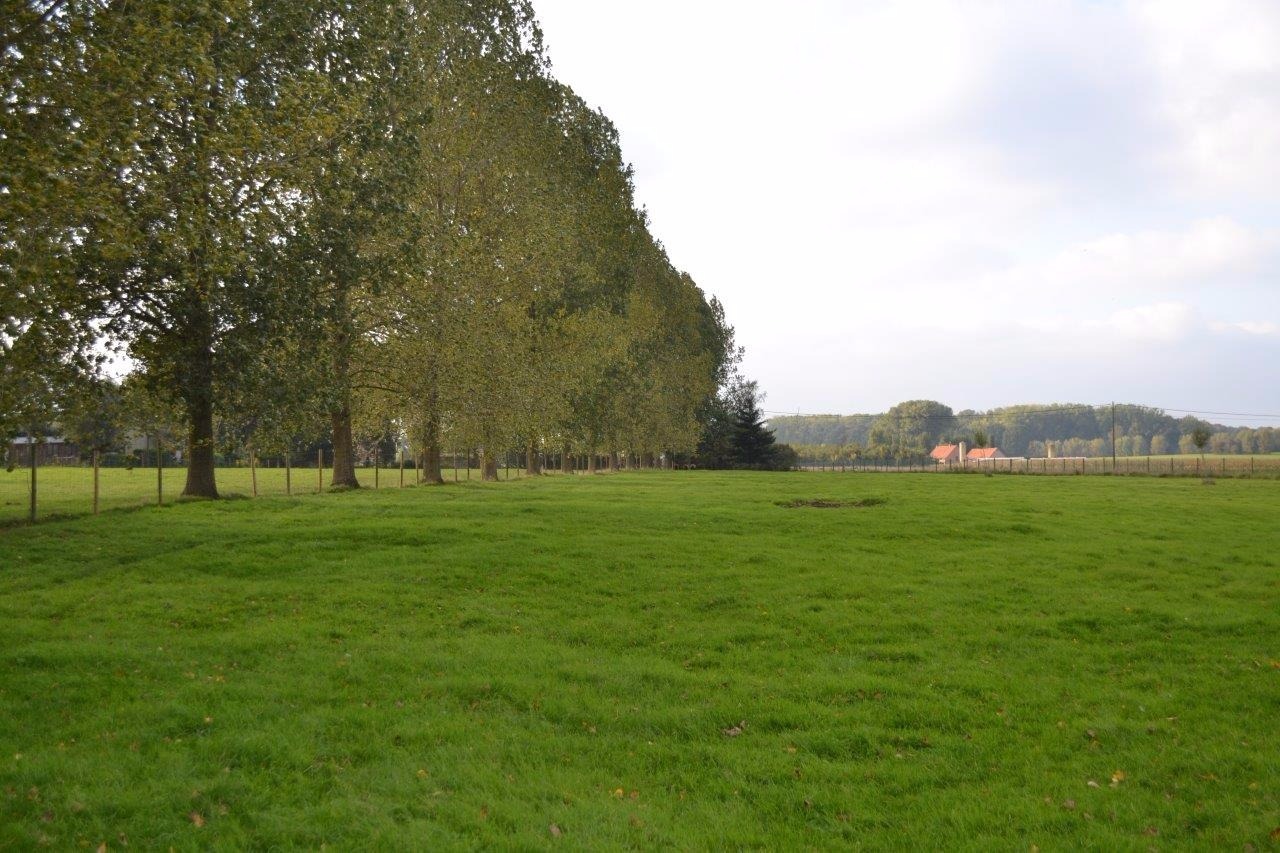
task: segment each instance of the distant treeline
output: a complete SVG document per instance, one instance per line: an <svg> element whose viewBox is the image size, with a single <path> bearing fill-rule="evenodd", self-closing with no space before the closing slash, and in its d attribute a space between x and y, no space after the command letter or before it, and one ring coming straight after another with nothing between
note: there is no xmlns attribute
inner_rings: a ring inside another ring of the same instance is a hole
<svg viewBox="0 0 1280 853"><path fill-rule="evenodd" d="M939 443L964 441L971 446L996 446L1009 456L1097 456L1111 454L1112 407L1066 404L1012 406L984 411L964 410L956 412L940 402L919 400L903 402L881 414L774 416L769 422L778 441L795 446L802 459L877 458L924 455ZM1160 409L1128 404L1115 406L1116 454L1127 456L1156 455L1198 452L1193 436L1198 429L1210 433L1204 452L1258 454L1280 451L1280 429L1235 427L1208 422L1191 416L1176 418Z"/></svg>

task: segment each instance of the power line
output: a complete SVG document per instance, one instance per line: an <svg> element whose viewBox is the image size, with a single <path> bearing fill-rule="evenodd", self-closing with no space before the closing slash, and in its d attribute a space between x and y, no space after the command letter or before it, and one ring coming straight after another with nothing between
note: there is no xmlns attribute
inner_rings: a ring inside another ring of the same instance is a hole
<svg viewBox="0 0 1280 853"><path fill-rule="evenodd" d="M965 415L956 414L946 415L899 415L914 420L945 421L1009 415L1057 414L1083 411L1104 412L1110 404L1089 405L1085 404L1065 404L1054 408L1036 409L1022 409L1010 407ZM1241 417L1280 420L1280 414L1231 412L1189 409L1139 404L1119 404L1123 406L1168 413L1225 417ZM761 410L764 414L788 417L807 417L853 419L858 418L876 419L887 416L888 413L860 413L845 415L826 413L806 413L770 410Z"/></svg>
<svg viewBox="0 0 1280 853"><path fill-rule="evenodd" d="M760 410L765 414L779 415L795 417L871 418L875 419L885 416L889 413L861 413L846 415L827 413L803 413L768 410ZM1050 414L1077 411L1095 411L1104 407L1098 406L1066 404L1055 408L1031 410L1030 409L1006 410L1010 414ZM971 415L952 414L948 415L903 415L918 420L955 420L966 418L989 416L992 412L976 412Z"/></svg>
<svg viewBox="0 0 1280 853"><path fill-rule="evenodd" d="M1162 409L1163 411L1184 414L1195 414L1234 417L1246 417L1264 419L1280 419L1280 414L1225 412L1198 410L1182 409L1170 407L1152 407Z"/></svg>

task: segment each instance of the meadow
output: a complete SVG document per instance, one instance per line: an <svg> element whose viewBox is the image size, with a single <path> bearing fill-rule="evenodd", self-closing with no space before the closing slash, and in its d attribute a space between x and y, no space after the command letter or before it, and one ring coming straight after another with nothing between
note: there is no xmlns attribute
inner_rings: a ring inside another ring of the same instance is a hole
<svg viewBox="0 0 1280 853"><path fill-rule="evenodd" d="M1280 484L1273 480L1122 477L1010 477L797 473L638 472L149 507L0 530L0 848L360 848L677 848L1268 849L1280 836Z"/></svg>

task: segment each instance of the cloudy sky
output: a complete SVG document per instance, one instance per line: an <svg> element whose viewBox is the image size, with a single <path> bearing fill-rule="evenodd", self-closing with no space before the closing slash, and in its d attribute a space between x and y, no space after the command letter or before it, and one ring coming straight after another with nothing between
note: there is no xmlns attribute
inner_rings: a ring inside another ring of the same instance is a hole
<svg viewBox="0 0 1280 853"><path fill-rule="evenodd" d="M818 412L879 411L904 398L934 398L960 409L1026 402L1119 400L1210 411L1280 413L1280 3L1275 0L1036 0L1032 2L868 2L825 0L535 0L557 75L616 121L635 171L638 194L675 263L723 301L747 351L745 372L762 383L771 410Z"/></svg>

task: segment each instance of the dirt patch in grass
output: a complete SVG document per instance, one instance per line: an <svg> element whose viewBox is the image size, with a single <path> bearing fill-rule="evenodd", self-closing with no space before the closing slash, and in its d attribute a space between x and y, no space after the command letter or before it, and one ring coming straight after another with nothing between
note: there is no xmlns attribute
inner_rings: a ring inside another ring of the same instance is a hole
<svg viewBox="0 0 1280 853"><path fill-rule="evenodd" d="M777 505L787 508L816 508L825 509L848 508L864 508L883 505L887 503L887 499L879 497L870 497L852 500L841 500L821 498L794 499L789 501L778 501Z"/></svg>

